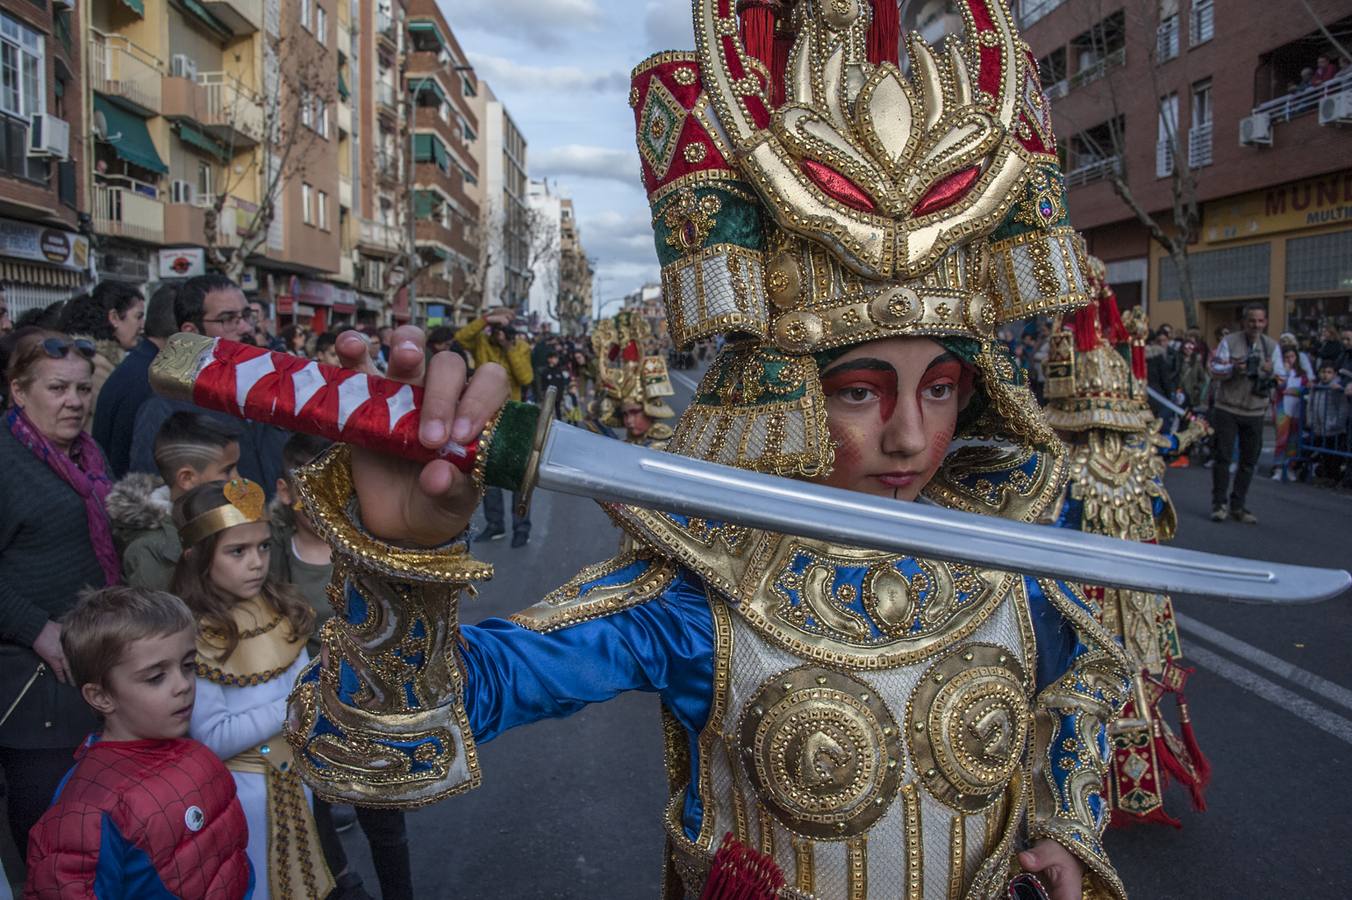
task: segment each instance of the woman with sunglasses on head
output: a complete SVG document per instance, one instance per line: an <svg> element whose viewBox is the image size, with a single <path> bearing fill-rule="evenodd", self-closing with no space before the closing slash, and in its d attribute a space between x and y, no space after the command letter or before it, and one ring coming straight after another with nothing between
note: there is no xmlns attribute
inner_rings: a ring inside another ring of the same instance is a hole
<svg viewBox="0 0 1352 900"><path fill-rule="evenodd" d="M20 854L25 853L28 831L46 809L81 740L96 726L71 679L60 641L62 616L74 607L81 590L119 583L122 573L103 502L111 486L102 452L84 429L92 391L94 344L45 329L31 328L17 332L5 375L10 401L0 424L0 720L0 771L7 782L9 825Z"/></svg>

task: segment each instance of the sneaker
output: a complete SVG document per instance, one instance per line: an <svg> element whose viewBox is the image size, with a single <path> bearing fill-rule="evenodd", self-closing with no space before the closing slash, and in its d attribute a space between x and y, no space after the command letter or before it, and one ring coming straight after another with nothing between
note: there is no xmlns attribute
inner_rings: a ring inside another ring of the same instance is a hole
<svg viewBox="0 0 1352 900"><path fill-rule="evenodd" d="M1254 525L1258 524L1258 518L1250 511L1241 507L1232 509L1230 516L1234 520L1246 524Z"/></svg>
<svg viewBox="0 0 1352 900"><path fill-rule="evenodd" d="M364 884L359 874L348 871L339 876L335 880L335 888L328 896L327 900L372 900L371 895L365 889Z"/></svg>
<svg viewBox="0 0 1352 900"><path fill-rule="evenodd" d="M494 541L502 539L505 535L505 529L500 528L495 529L488 525L474 538L474 542Z"/></svg>
<svg viewBox="0 0 1352 900"><path fill-rule="evenodd" d="M523 547L527 545L529 540L529 534L524 532L518 532L513 535L511 542L511 547L515 549Z"/></svg>
<svg viewBox="0 0 1352 900"><path fill-rule="evenodd" d="M1211 519L1214 522L1222 522L1226 520L1228 516L1228 511L1226 507L1222 505L1219 505L1212 508Z"/></svg>

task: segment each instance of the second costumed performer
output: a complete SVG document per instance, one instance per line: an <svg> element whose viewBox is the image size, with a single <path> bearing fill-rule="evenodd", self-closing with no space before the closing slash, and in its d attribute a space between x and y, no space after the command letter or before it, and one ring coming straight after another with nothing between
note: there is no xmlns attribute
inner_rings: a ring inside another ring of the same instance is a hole
<svg viewBox="0 0 1352 900"><path fill-rule="evenodd" d="M1098 623L1094 605L1067 583L799 538L633 507L607 506L635 549L592 567L511 619L460 626L457 600L492 573L462 542L481 487L443 462L418 465L341 447L300 475L300 493L334 548L336 617L325 627L323 657L304 673L291 700L289 730L305 777L322 796L378 805L423 805L475 787L481 777L475 746L509 729L638 689L657 694L662 704L671 799L663 813L668 840L667 897L984 898L1031 890L1032 871L1056 900L1126 895L1102 848L1106 728L1128 695L1132 665ZM1059 495L1065 473L1060 444L993 335L1001 322L1078 306L1087 299L1082 248L1066 220L1062 184L1036 69L1000 0L968 0L965 44L939 55L917 40L910 47L910 80L897 69L896 4L849 1L746 4L696 0L697 53L663 53L637 68L631 92L673 340L683 345L722 331L730 339L674 431L671 452L887 497L1035 521ZM486 365L466 387L458 358L442 353L423 366L420 335L406 328L397 335L389 376L426 384L420 437L429 448L509 425L505 374ZM345 337L339 348L348 366L365 365L365 347ZM990 440L949 453L954 436Z"/></svg>

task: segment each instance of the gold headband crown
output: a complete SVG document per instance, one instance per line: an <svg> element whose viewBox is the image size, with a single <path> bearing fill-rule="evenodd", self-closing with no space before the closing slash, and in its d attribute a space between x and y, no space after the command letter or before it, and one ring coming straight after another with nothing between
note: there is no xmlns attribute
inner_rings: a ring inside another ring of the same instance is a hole
<svg viewBox="0 0 1352 900"><path fill-rule="evenodd" d="M262 488L256 483L244 478L234 478L224 484L222 490L226 503L206 511L189 520L180 530L180 542L185 547L189 547L225 529L239 525L267 521L265 513L265 495Z"/></svg>

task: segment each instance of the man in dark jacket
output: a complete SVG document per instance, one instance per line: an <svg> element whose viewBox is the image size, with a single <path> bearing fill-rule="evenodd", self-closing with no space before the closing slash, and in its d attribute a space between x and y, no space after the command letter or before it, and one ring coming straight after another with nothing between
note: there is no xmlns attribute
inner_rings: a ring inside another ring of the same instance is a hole
<svg viewBox="0 0 1352 900"><path fill-rule="evenodd" d="M130 469L131 453L136 415L144 402L153 395L148 380L149 367L169 336L179 330L173 313L176 285L164 284L157 289L147 304L143 338L109 376L100 393L100 402L96 407L91 433L104 453L114 478L121 479Z"/></svg>

